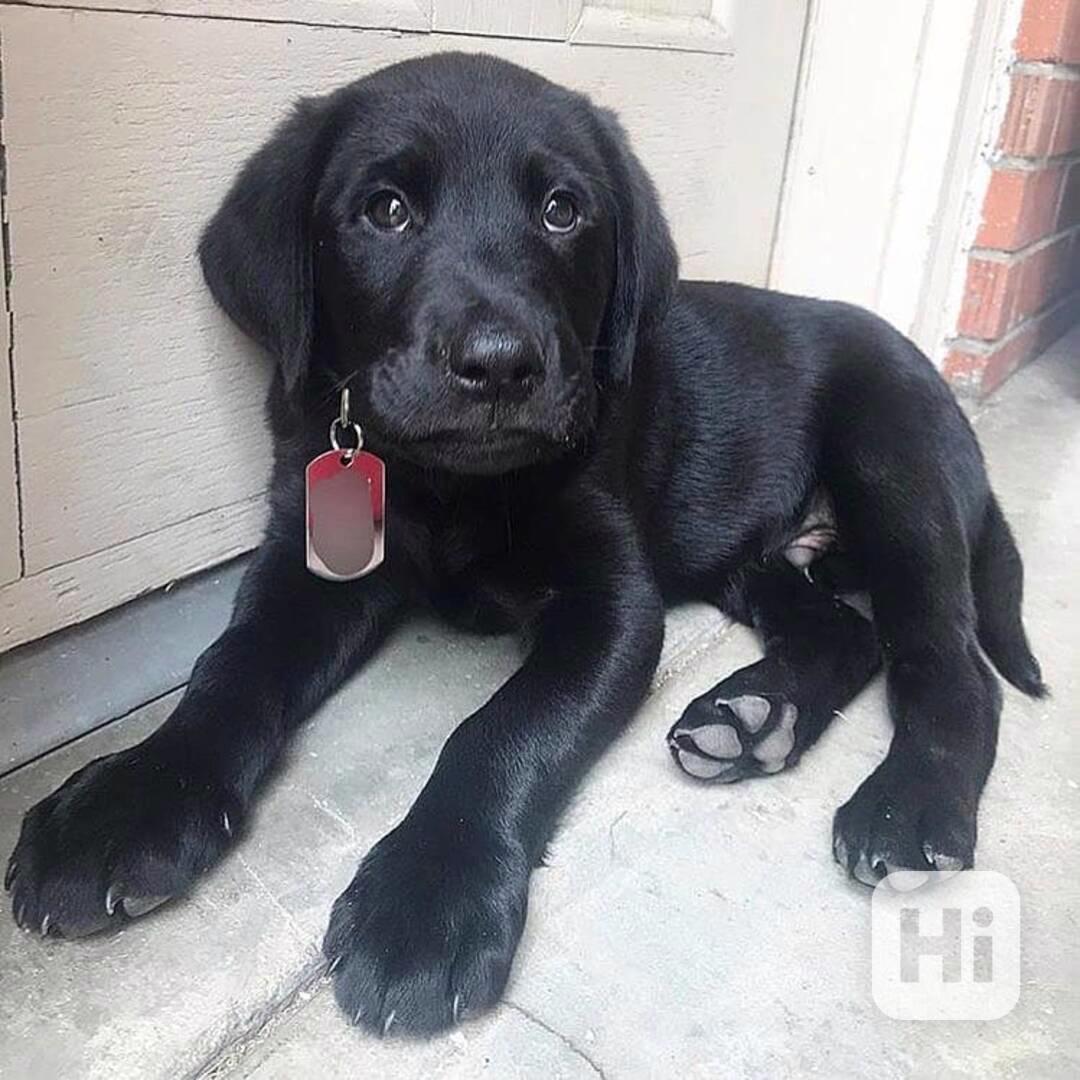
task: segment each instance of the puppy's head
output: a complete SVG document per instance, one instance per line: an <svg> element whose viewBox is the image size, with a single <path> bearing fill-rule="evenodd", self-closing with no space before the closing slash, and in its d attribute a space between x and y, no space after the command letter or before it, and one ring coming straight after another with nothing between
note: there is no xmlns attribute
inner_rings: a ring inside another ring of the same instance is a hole
<svg viewBox="0 0 1080 1080"><path fill-rule="evenodd" d="M599 394L627 383L639 338L663 316L676 277L676 257L654 191L613 116L579 96L516 66L487 57L445 54L392 66L323 98L305 100L246 165L203 235L199 256L212 293L231 318L279 359L282 392L297 400L324 401L333 415L333 385L347 378L356 417L380 449L424 465L463 473L498 473L558 457L586 436L596 421Z"/></svg>

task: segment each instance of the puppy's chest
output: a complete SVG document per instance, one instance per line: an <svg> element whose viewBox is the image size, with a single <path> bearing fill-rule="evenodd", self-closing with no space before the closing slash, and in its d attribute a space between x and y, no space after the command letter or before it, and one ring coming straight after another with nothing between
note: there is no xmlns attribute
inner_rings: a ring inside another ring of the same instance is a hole
<svg viewBox="0 0 1080 1080"><path fill-rule="evenodd" d="M430 550L428 554L428 595L436 609L450 621L473 631L499 633L516 630L529 621L542 607L548 595L542 584L530 542L526 543L522 522L509 514L474 513L467 515L455 515L433 522L429 531Z"/></svg>
<svg viewBox="0 0 1080 1080"><path fill-rule="evenodd" d="M450 579L495 562L502 562L513 554L515 543L515 523L508 514L494 510L465 507L434 516L428 522L428 562L436 579Z"/></svg>

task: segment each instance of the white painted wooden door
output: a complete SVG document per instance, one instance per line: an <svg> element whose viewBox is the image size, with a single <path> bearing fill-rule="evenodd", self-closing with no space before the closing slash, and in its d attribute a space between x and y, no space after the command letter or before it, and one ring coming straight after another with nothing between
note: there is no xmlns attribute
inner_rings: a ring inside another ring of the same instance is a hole
<svg viewBox="0 0 1080 1080"><path fill-rule="evenodd" d="M0 3L11 336L0 391L0 651L75 621L255 545L260 531L269 458L260 415L269 366L211 304L193 256L197 235L235 171L297 95L317 93L404 58L446 48L491 51L581 90L620 112L662 195L680 249L684 275L765 282L776 219L806 6L805 0L108 0L38 0L35 7Z"/></svg>

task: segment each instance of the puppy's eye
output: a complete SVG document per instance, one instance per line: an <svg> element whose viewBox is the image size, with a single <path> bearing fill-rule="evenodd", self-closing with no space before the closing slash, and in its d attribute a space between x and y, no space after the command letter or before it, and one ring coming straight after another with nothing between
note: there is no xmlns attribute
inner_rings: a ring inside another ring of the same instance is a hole
<svg viewBox="0 0 1080 1080"><path fill-rule="evenodd" d="M577 206L572 196L565 191L555 191L548 198L543 210L542 219L544 227L550 232L557 233L566 233L572 231L578 223L579 215Z"/></svg>
<svg viewBox="0 0 1080 1080"><path fill-rule="evenodd" d="M390 190L381 190L372 195L365 204L364 213L368 221L380 230L402 232L410 225L412 218L408 207L400 193Z"/></svg>

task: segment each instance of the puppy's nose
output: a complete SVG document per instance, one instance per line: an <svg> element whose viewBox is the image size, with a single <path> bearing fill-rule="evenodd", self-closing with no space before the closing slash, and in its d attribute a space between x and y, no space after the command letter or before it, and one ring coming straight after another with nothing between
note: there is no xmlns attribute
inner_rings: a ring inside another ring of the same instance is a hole
<svg viewBox="0 0 1080 1080"><path fill-rule="evenodd" d="M518 399L528 396L543 377L544 369L538 345L532 338L518 331L492 323L483 323L469 329L450 350L447 362L452 379L460 389L474 397L491 400L499 396Z"/></svg>

